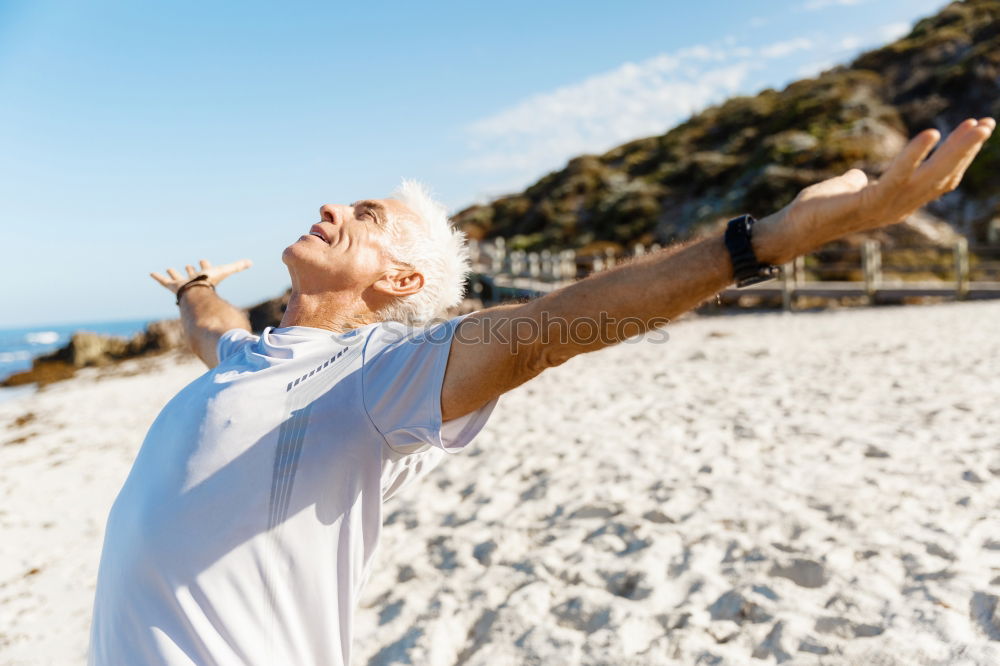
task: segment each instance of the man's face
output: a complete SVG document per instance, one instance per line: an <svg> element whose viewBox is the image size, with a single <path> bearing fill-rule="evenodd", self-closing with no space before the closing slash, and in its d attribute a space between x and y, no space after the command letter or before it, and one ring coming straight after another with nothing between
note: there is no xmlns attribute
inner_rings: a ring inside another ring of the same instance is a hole
<svg viewBox="0 0 1000 666"><path fill-rule="evenodd" d="M394 225L401 227L422 224L416 214L402 203L393 199L359 200L349 205L327 204L320 208L321 220L295 242L285 249L282 257L299 291L308 292L338 291L348 289L361 293L381 278L397 264L390 259L389 253L393 240Z"/></svg>

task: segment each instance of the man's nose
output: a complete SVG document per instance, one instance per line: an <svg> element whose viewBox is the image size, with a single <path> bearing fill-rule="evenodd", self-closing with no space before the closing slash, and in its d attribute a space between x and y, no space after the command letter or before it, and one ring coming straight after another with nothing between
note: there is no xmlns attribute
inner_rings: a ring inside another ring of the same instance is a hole
<svg viewBox="0 0 1000 666"><path fill-rule="evenodd" d="M345 207L341 205L330 204L326 204L320 207L321 221L336 224L340 224L343 219L343 210Z"/></svg>

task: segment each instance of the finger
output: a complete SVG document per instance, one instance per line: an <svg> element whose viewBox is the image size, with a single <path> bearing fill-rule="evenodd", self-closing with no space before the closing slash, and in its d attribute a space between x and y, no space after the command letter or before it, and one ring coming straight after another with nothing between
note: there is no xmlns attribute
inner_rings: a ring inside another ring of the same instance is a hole
<svg viewBox="0 0 1000 666"><path fill-rule="evenodd" d="M192 278L196 277L198 273L197 273L192 265L186 265L186 269L188 276L188 277Z"/></svg>
<svg viewBox="0 0 1000 666"><path fill-rule="evenodd" d="M168 268L166 272L170 277L172 279L176 281L177 280L181 280L181 276L172 268Z"/></svg>
<svg viewBox="0 0 1000 666"><path fill-rule="evenodd" d="M953 190L959 183L963 174L982 146L992 133L992 128L987 124L981 126L975 121L965 121L949 138L936 154L919 169L919 175L924 183L941 193Z"/></svg>
<svg viewBox="0 0 1000 666"><path fill-rule="evenodd" d="M860 169L854 168L849 170L839 177L848 191L855 192L860 190L867 186L869 181L867 175Z"/></svg>
<svg viewBox="0 0 1000 666"><path fill-rule="evenodd" d="M968 156L969 151L986 139L992 131L987 126L979 127L977 120L969 119L960 124L947 138L934 154L919 169L922 178L930 179L934 178L941 179Z"/></svg>
<svg viewBox="0 0 1000 666"><path fill-rule="evenodd" d="M932 128L920 133L910 141L894 159L879 182L886 188L905 183L924 160L940 139L940 133Z"/></svg>
<svg viewBox="0 0 1000 666"><path fill-rule="evenodd" d="M968 164L972 161L981 149L983 145L992 135L996 125L995 121L991 118L984 118L979 121L973 136L978 136L979 140L971 147L967 156L963 159L964 167L967 168ZM963 167L962 171L966 170Z"/></svg>
<svg viewBox="0 0 1000 666"><path fill-rule="evenodd" d="M864 188L868 183L867 175L859 169L852 169L839 176L833 177L811 186L806 190L810 195L831 196L846 194L852 194Z"/></svg>
<svg viewBox="0 0 1000 666"><path fill-rule="evenodd" d="M970 149L967 155L962 160L953 170L949 180L945 185L947 191L952 191L958 187L965 173L980 151L984 143L989 138L988 134L984 139Z"/></svg>
<svg viewBox="0 0 1000 666"><path fill-rule="evenodd" d="M219 280L237 272L243 271L252 266L252 262L248 259L245 259L234 262L218 267L219 275Z"/></svg>
<svg viewBox="0 0 1000 666"><path fill-rule="evenodd" d="M211 264L208 260L202 259L199 262L200 267L202 270L206 270L210 268L211 268Z"/></svg>
<svg viewBox="0 0 1000 666"><path fill-rule="evenodd" d="M165 287L169 287L168 281L165 277L160 274L156 272L151 272L150 275L153 279L163 286Z"/></svg>

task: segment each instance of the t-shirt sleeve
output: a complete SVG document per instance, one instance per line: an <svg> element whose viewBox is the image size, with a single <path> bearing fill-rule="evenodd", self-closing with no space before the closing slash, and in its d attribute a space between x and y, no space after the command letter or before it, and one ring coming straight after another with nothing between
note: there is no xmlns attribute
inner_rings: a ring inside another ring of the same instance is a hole
<svg viewBox="0 0 1000 666"><path fill-rule="evenodd" d="M364 405L373 424L393 451L402 454L417 453L435 447L450 453L458 451L468 445L483 427L497 402L493 400L477 410L460 418L442 423L440 397L452 340L463 315L425 328L412 328L392 322L374 326L365 344L362 372L362 394Z"/></svg>
<svg viewBox="0 0 1000 666"><path fill-rule="evenodd" d="M224 333L217 342L217 354L218 362L221 363L231 356L242 350L246 346L255 342L259 339L259 336L255 335L244 329L232 329Z"/></svg>

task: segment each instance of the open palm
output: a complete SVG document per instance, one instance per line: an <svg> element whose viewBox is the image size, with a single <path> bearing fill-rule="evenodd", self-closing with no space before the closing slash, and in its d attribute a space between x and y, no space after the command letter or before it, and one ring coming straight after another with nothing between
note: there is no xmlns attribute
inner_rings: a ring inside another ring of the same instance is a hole
<svg viewBox="0 0 1000 666"><path fill-rule="evenodd" d="M879 181L870 182L862 170L852 169L841 176L818 183L803 190L792 203L780 212L781 224L788 225L793 237L804 239L804 247L791 248L792 255L803 253L819 245L853 232L876 228L901 221L923 206L957 187L966 170L997 125L991 117L977 120L969 119L960 124L928 160L928 155L941 139L938 130L925 130L912 139L896 157Z"/></svg>
<svg viewBox="0 0 1000 666"><path fill-rule="evenodd" d="M151 277L160 284L175 294L182 285L203 274L213 286L218 284L223 280L233 274L244 270L252 266L252 262L248 259L241 260L218 266L214 266L205 259L199 261L200 270L196 270L192 265L185 266L186 276L171 268L166 269L167 277L157 272L150 273Z"/></svg>

